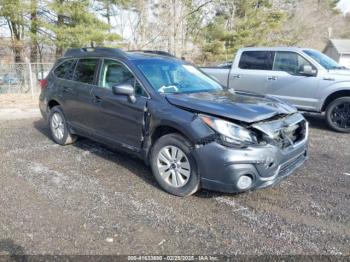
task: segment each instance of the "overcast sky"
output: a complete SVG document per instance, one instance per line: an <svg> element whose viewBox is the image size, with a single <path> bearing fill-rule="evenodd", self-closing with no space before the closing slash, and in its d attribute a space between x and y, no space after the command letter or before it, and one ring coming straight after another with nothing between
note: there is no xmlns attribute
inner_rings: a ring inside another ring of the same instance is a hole
<svg viewBox="0 0 350 262"><path fill-rule="evenodd" d="M350 9L350 0L341 0L338 5L340 9L341 8L345 13L345 11L349 11Z"/></svg>

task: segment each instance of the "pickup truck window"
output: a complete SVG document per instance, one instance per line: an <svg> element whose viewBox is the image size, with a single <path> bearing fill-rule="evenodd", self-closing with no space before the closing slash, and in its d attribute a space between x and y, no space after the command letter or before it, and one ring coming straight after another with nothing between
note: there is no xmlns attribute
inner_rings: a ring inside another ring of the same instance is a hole
<svg viewBox="0 0 350 262"><path fill-rule="evenodd" d="M222 86L193 66L188 64L184 64L180 61L174 60L149 59L145 60L141 60L136 63L137 67L138 67L154 89L160 93L186 93L205 92L222 90Z"/></svg>
<svg viewBox="0 0 350 262"><path fill-rule="evenodd" d="M275 52L271 51L244 51L241 56L239 64L239 68L241 69L256 70L272 70Z"/></svg>
<svg viewBox="0 0 350 262"><path fill-rule="evenodd" d="M303 66L306 65L313 67L311 63L298 54L294 52L278 51L280 52L276 52L275 58L273 66L273 71L283 71L293 75L300 75L300 73L303 69Z"/></svg>

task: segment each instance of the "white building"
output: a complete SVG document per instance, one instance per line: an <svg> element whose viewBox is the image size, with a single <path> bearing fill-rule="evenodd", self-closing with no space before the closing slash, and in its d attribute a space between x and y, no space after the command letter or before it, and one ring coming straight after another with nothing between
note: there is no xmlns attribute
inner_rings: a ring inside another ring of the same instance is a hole
<svg viewBox="0 0 350 262"><path fill-rule="evenodd" d="M323 52L330 57L336 61L340 64L348 68L350 68L350 39L330 39L329 42Z"/></svg>

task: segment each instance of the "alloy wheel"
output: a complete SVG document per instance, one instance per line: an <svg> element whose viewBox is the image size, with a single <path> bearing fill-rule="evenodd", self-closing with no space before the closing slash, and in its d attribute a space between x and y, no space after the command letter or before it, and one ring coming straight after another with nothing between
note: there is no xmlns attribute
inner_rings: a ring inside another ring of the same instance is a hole
<svg viewBox="0 0 350 262"><path fill-rule="evenodd" d="M345 129L350 128L350 103L346 102L344 103L343 103L336 105L332 111L331 115L331 119L334 124L339 127Z"/></svg>
<svg viewBox="0 0 350 262"><path fill-rule="evenodd" d="M51 128L54 136L59 140L63 139L65 128L62 116L58 113L57 112L53 114L51 118Z"/></svg>
<svg viewBox="0 0 350 262"><path fill-rule="evenodd" d="M173 187L179 188L184 186L188 182L190 177L191 171L190 163L185 153L179 148L175 146L164 146L159 152L157 158L157 167L160 175L163 180L168 184Z"/></svg>

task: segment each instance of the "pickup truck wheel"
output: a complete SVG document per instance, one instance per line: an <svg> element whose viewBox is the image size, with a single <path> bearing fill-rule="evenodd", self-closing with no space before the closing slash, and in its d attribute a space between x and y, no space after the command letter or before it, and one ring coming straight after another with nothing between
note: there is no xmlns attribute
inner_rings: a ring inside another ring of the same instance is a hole
<svg viewBox="0 0 350 262"><path fill-rule="evenodd" d="M152 149L150 159L152 171L155 178L161 187L167 192L177 196L188 196L194 194L199 189L200 179L197 171L197 167L194 159L191 153L191 144L182 136L178 134L168 134L158 139Z"/></svg>
<svg viewBox="0 0 350 262"><path fill-rule="evenodd" d="M326 112L326 119L329 126L333 129L339 132L341 132L350 133L350 97L342 97L344 98L339 98L335 100L327 107Z"/></svg>
<svg viewBox="0 0 350 262"><path fill-rule="evenodd" d="M61 145L65 145L70 144L75 142L77 138L75 135L70 134L67 125L64 115L60 106L55 106L50 110L49 121L49 125L52 137L55 142Z"/></svg>

